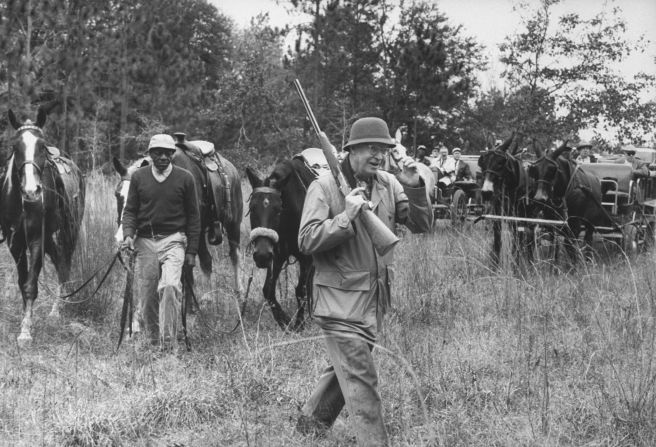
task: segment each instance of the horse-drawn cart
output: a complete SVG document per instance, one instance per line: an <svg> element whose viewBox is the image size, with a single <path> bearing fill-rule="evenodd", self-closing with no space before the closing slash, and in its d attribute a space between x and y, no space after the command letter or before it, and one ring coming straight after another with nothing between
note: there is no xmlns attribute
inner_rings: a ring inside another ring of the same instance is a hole
<svg viewBox="0 0 656 447"><path fill-rule="evenodd" d="M595 230L603 240L612 240L622 247L630 257L654 244L654 230L656 223L656 179L650 171L641 171L635 172L632 166L628 164L606 163L581 164L579 168L597 177L601 184L602 199L601 204L604 209L611 217L618 227L595 226Z"/></svg>
<svg viewBox="0 0 656 447"><path fill-rule="evenodd" d="M481 174L477 162L479 157L475 156L462 156L461 161L468 164L475 179L469 180L463 180L455 181L446 186L441 186L438 180L437 172L434 171L436 184L434 193L432 206L435 219L450 219L454 226L459 227L467 220L474 220L483 213L484 207L482 201L480 191L481 181Z"/></svg>

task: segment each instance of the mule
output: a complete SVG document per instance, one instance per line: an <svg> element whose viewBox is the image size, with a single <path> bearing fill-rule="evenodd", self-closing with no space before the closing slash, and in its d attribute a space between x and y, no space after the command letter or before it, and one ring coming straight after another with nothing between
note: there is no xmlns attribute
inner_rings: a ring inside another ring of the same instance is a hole
<svg viewBox="0 0 656 447"><path fill-rule="evenodd" d="M477 161L483 176L483 184L481 188L482 197L488 206L491 214L506 216L525 218L530 216L530 192L531 186L522 161L516 155L519 147L513 134L494 150L483 153ZM520 226L512 220L509 224L513 237L513 245L512 250L518 263L523 255L530 263L533 258L533 228L528 225ZM493 264L498 265L500 261L502 221L494 220L492 224L493 235L492 258ZM514 148L510 149L511 144L514 140Z"/></svg>
<svg viewBox="0 0 656 447"><path fill-rule="evenodd" d="M587 248L592 247L592 240L595 226L609 227L619 229L611 217L601 204L602 198L602 189L600 180L594 175L583 170L573 161L564 155L571 149L565 141L559 148L552 152L544 154L538 149L538 160L532 163L528 169L528 175L536 182L536 190L533 197L534 213L540 213L545 219L553 219L567 222L567 226L563 229L548 229L554 241L557 235L563 235L565 242L565 247L571 262L577 263L579 258L579 252L576 241L581 231L585 230L584 241ZM557 260L558 251L556 247L555 254Z"/></svg>
<svg viewBox="0 0 656 447"><path fill-rule="evenodd" d="M311 295L312 280L314 271L312 257L301 253L298 246L298 235L303 207L307 189L318 174L317 170L312 169L302 158L284 159L275 165L270 175L264 178L248 166L246 172L253 190L249 203L251 230L251 241L253 248L253 259L257 267L266 269L267 273L263 290L264 297L270 308L277 324L284 330L292 329L297 331L303 329L305 314L305 307ZM284 265L292 256L298 261L299 271L295 293L298 308L293 321L276 299L276 283ZM317 155L319 149L313 149Z"/></svg>
<svg viewBox="0 0 656 447"><path fill-rule="evenodd" d="M221 165L220 170L208 168L198 144L214 146L206 142L177 142L177 148L172 160L173 164L191 172L195 182L195 187L198 198L201 218L201 235L198 252L199 264L203 272L208 275L212 272L212 257L208 246L221 244L223 232L227 235L229 246L229 255L234 276L234 290L240 297L243 293L241 278L241 250L240 239L243 214L243 200L239 173L232 163L217 153L210 154L214 162ZM123 240L122 226L120 224L124 205L127 198L131 176L136 169L151 164L150 157L142 157L127 168L118 159L113 158L114 167L121 177L115 191L119 226L115 236L117 244Z"/></svg>
<svg viewBox="0 0 656 447"><path fill-rule="evenodd" d="M18 284L23 298L23 315L18 342L27 345L32 341L33 306L38 294L38 279L47 253L55 268L59 283L57 296L49 317L58 319L61 292L69 280L72 260L84 213L85 199L85 183L82 173L72 160L61 155L58 149L48 146L44 138L43 127L46 121L46 112L39 108L36 123L28 120L21 124L12 111L8 111L9 121L16 131L11 144L10 159L3 179L0 195L0 224L18 271Z"/></svg>

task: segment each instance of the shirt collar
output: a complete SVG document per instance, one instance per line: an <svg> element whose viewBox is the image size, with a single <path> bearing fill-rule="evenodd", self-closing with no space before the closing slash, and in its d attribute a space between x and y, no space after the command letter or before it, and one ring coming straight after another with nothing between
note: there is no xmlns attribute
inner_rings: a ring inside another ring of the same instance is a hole
<svg viewBox="0 0 656 447"><path fill-rule="evenodd" d="M172 172L173 166L172 164L168 164L170 165L161 173L156 169L154 165L151 165L151 171L156 181L160 183L164 181L170 174Z"/></svg>

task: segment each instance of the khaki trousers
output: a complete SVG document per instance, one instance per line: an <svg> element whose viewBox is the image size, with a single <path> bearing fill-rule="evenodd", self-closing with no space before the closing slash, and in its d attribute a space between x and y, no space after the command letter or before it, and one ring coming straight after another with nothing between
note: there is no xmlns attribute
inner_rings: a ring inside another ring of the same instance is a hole
<svg viewBox="0 0 656 447"><path fill-rule="evenodd" d="M182 293L181 274L184 261L187 239L183 233L175 233L159 240L155 239L138 237L135 241L135 249L137 250L135 276L135 294L140 315L147 333L153 343L160 342L164 344L174 345L177 339L178 318Z"/></svg>
<svg viewBox="0 0 656 447"><path fill-rule="evenodd" d="M377 390L377 376L371 351L372 347L365 339L350 334L338 335L324 331L327 350L332 366L324 371L315 390L302 409L302 413L327 427L331 427L346 403L355 432L359 446L388 446L387 434L383 421L381 400Z"/></svg>

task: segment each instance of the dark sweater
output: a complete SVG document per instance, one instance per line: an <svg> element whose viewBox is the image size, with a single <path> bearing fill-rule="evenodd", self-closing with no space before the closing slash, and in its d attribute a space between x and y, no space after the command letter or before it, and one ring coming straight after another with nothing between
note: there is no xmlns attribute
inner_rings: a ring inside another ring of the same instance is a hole
<svg viewBox="0 0 656 447"><path fill-rule="evenodd" d="M184 169L174 166L169 176L161 183L156 181L151 171L151 165L139 169L133 173L125 206L122 219L123 231L125 236L153 237L155 235L168 235L178 232L184 232L187 237L186 254L197 254L201 228L198 200L196 193L194 180L191 173Z"/></svg>

